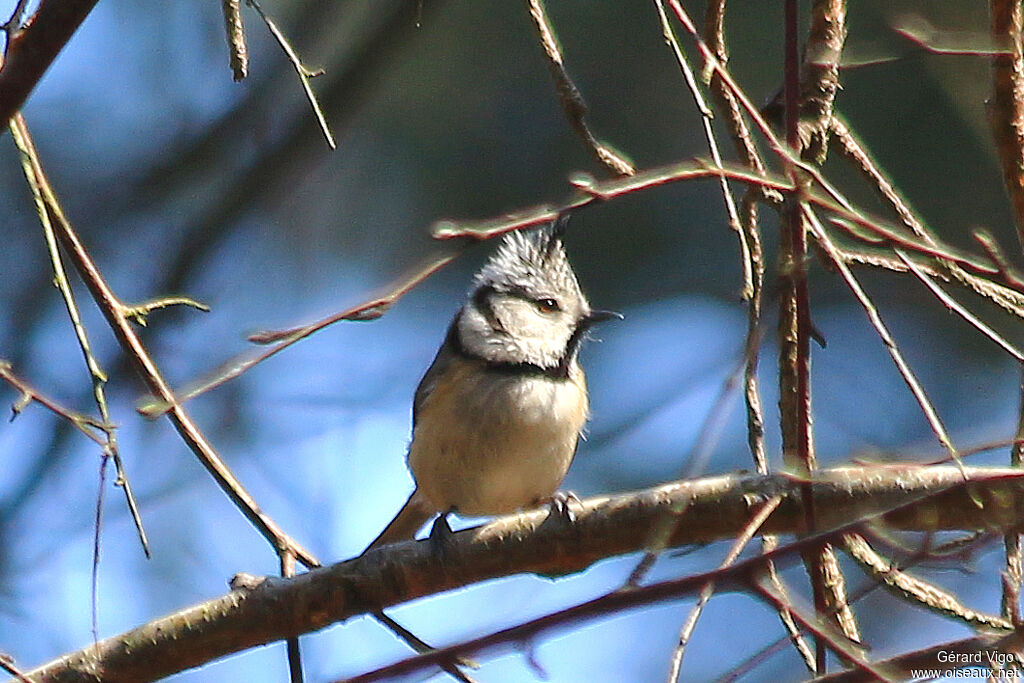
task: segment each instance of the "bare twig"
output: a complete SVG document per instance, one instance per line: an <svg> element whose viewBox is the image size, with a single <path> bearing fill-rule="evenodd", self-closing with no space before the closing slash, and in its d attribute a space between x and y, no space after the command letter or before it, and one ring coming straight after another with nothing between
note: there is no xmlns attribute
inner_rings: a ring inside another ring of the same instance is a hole
<svg viewBox="0 0 1024 683"><path fill-rule="evenodd" d="M840 151L865 177L891 206L905 226L925 244L936 245L939 241L935 234L916 216L908 204L873 160L868 152L838 114L832 117L832 142L838 145ZM937 256L943 276L953 280L995 303L1008 312L1019 317L1022 310L1015 293L966 271L956 262ZM997 243L986 232L979 230L972 234L985 250L1000 276L1009 287L1019 290L1024 289L1024 280L1017 276L1016 271L1002 255Z"/></svg>
<svg viewBox="0 0 1024 683"><path fill-rule="evenodd" d="M8 20L0 27L8 37L12 36L23 28L22 22L30 0L18 0Z"/></svg>
<svg viewBox="0 0 1024 683"><path fill-rule="evenodd" d="M802 209L802 193L811 183L795 164L787 159L783 163L796 191L786 194L780 213L778 358L780 399L779 403L783 458L789 467L805 475L817 468L812 418L811 356L810 345L814 330L811 319L810 294L807 282L807 220ZM783 91L786 144L792 155L819 160L820 154L809 153L814 135L801 136L801 130L808 130L807 124L802 125L804 101L802 89L815 80L807 76L818 75L824 88L828 69L811 69L802 74L799 52L798 0L784 0L784 82ZM833 548L827 544L805 554L804 561L811 583L816 614L823 618L830 614L851 640L858 640L856 624L846 604L843 579ZM827 661L826 648L832 639L816 631L815 672L824 673ZM824 106L809 125L812 130L824 129L831 114L832 97L823 97ZM805 518L808 533L817 529L817 517L809 489L805 489ZM824 2L813 2L812 29L818 22ZM842 29L835 52L836 62L846 33ZM832 88L837 87L838 67ZM842 11L838 19L842 25Z"/></svg>
<svg viewBox="0 0 1024 683"><path fill-rule="evenodd" d="M151 312L173 306L187 306L205 312L210 312L210 307L189 297L181 296L170 296L168 297L162 297L139 304L125 306L125 314L134 320L138 325L145 326L147 323L147 317Z"/></svg>
<svg viewBox="0 0 1024 683"><path fill-rule="evenodd" d="M743 255L750 259L749 265L744 265L744 273L750 272L750 295L748 301L744 381L748 443L757 473L768 474L769 468L764 439L764 418L758 382L758 368L761 334L761 314L765 269L762 241L758 223L758 201L778 194L759 185L748 185L742 201L740 225L746 236L745 243L747 248ZM750 130L737 99L709 63L704 60L705 80L710 82L711 89L740 157L751 171L759 175L765 175L766 167L758 149L751 136ZM726 0L707 2L704 39L720 65L726 64L728 59L724 30ZM809 670L813 671L815 666L814 655L789 611L781 610L779 616L793 643ZM785 595L785 589L773 563L768 563L766 570L768 578L779 593ZM761 540L762 553L772 552L778 545L777 536L764 535Z"/></svg>
<svg viewBox="0 0 1024 683"><path fill-rule="evenodd" d="M723 161L714 134L712 123L713 113L704 100L692 70L675 36L664 7L664 0L653 0L658 13L664 39L671 49L689 90L700 113L704 135L709 152L715 165L721 168ZM742 296L746 300L753 296L754 282L753 265L748 242L748 232L741 226L735 201L726 179L724 175L720 179L720 187L727 213L730 228L737 234L740 243L741 261L744 271Z"/></svg>
<svg viewBox="0 0 1024 683"><path fill-rule="evenodd" d="M900 250L896 248L895 253L907 267L943 304L958 314L966 321L991 340L1019 362L1024 363L1024 354L1015 347L1001 335L960 304L943 290L912 260Z"/></svg>
<svg viewBox="0 0 1024 683"><path fill-rule="evenodd" d="M6 654L0 652L0 669L15 677L18 681L22 681L24 683L32 683L19 668L15 666L13 658Z"/></svg>
<svg viewBox="0 0 1024 683"><path fill-rule="evenodd" d="M918 403L928 423L939 442L955 462L961 463L956 449L937 413L910 367L901 354L896 343L879 315L877 310L854 276L813 212L805 208L804 213L808 220L815 238L829 257L866 313L871 324L888 351L900 374Z"/></svg>
<svg viewBox="0 0 1024 683"><path fill-rule="evenodd" d="M40 79L95 5L98 0L41 0L34 14L24 28L12 27L17 29L13 36L9 36L4 63L0 71L0 130L6 128L12 116L20 109Z"/></svg>
<svg viewBox="0 0 1024 683"><path fill-rule="evenodd" d="M881 664L869 662L865 657L862 649L855 640L848 637L845 633L823 619L826 615L818 613L818 618L805 616L800 610L794 608L786 597L777 593L771 585L761 581L753 581L752 590L777 610L785 610L792 615L802 628L812 634L818 643L829 649L854 668L869 676L874 680L889 683L895 683L898 677L889 672ZM823 669L823 657L818 656L818 668Z"/></svg>
<svg viewBox="0 0 1024 683"><path fill-rule="evenodd" d="M303 683L304 679L299 639L296 635L286 639L287 658L289 667L289 675L291 683ZM284 552L279 555L281 576L285 578L294 578L295 574L295 559L293 555L288 552Z"/></svg>
<svg viewBox="0 0 1024 683"><path fill-rule="evenodd" d="M1024 290L1024 278L1004 254L995 237L985 230L981 229L972 230L971 237L979 243L998 270L999 274L1008 285L1017 289Z"/></svg>
<svg viewBox="0 0 1024 683"><path fill-rule="evenodd" d="M916 578L898 568L895 564L878 554L870 545L862 535L850 534L844 537L842 545L857 562L873 577L882 583L894 593L904 599L932 610L944 616L955 618L971 626L981 626L998 629L1013 630L1013 625L1010 620L997 616L985 614L967 607L952 594L932 584Z"/></svg>
<svg viewBox="0 0 1024 683"><path fill-rule="evenodd" d="M736 397L736 391L743 368L743 358L737 368L728 375L702 421L693 445L683 460L684 464L679 476L684 479L699 476L704 472L705 466L720 438L730 412L730 405ZM642 581L666 547L675 526L685 521L685 507L672 510L672 514L661 520L647 532L647 550L625 582L626 587L637 585Z"/></svg>
<svg viewBox="0 0 1024 683"><path fill-rule="evenodd" d="M915 214L887 177L880 169L840 115L834 114L831 120L831 140L838 146L839 150L873 185L894 210L905 225L916 235L929 242L935 239Z"/></svg>
<svg viewBox="0 0 1024 683"><path fill-rule="evenodd" d="M0 359L0 378L19 391L23 398L18 400L12 408L12 420L22 411L29 401L35 401L56 415L62 418L95 443L102 447L106 447L106 439L100 435L113 427L106 424L101 420L66 408L57 402L38 391L27 382L15 375L10 363L4 359Z"/></svg>
<svg viewBox="0 0 1024 683"><path fill-rule="evenodd" d="M9 127L21 157L24 175L31 190L45 238L56 285L61 295L92 382L93 399L97 406L104 428L105 439L100 472L100 492L97 497L94 533L93 582L93 630L96 631L96 587L102 514L104 474L108 457L113 460L117 474L116 484L122 488L141 546L146 557L150 556L149 544L134 495L122 461L117 443L116 429L112 427L106 396L105 386L108 379L93 352L88 334L83 324L63 263L57 242L58 238L51 222L44 191L46 181L42 174L36 151L20 111L11 119Z"/></svg>
<svg viewBox="0 0 1024 683"><path fill-rule="evenodd" d="M310 70L301 61L286 37L273 20L262 9L257 0L246 0L246 3L258 13L279 45L285 53L300 79L303 89L317 119L318 124L329 147L333 150L337 147L335 140L330 130L324 114L310 83L310 78L318 76L323 74L323 70Z"/></svg>
<svg viewBox="0 0 1024 683"><path fill-rule="evenodd" d="M119 301L99 271L65 215L36 155L27 129L19 118L13 122L28 152L25 156L27 167L34 179L47 216L74 266L82 278L133 366L154 395L171 404L169 418L185 442L233 502L279 553L290 552L307 567L319 566L316 558L283 532L272 519L261 510L255 501L241 485L185 410L176 403L169 387L131 325L127 307Z"/></svg>
<svg viewBox="0 0 1024 683"><path fill-rule="evenodd" d="M320 330L341 321L369 321L380 317L413 288L456 258L463 248L456 248L426 260L410 274L401 278L382 294L304 326L283 330L264 331L250 336L249 340L254 343L269 345L266 350L234 359L207 377L200 380L190 387L165 397L153 397L138 408L140 412L149 417L157 417L193 398L239 376L253 367Z"/></svg>
<svg viewBox="0 0 1024 683"><path fill-rule="evenodd" d="M686 646L692 635L702 611L713 595L715 588L714 583L709 583L702 588L698 598L680 632L677 645L673 653L668 681L672 682L680 679L683 658ZM751 518L748 524L734 542L728 553L719 566L720 569L727 567L736 560L764 522L777 508L781 502L781 498L777 496L771 498L764 503ZM782 611L788 613L788 609Z"/></svg>
<svg viewBox="0 0 1024 683"><path fill-rule="evenodd" d="M741 678L773 654L785 647L788 638L782 637L762 648L726 674L717 679L717 683L732 683ZM941 556L950 552L959 552L962 548L964 543L976 543L981 535L975 532L962 539L955 539L938 547L930 548L927 553L917 553L910 560L895 568L896 571L906 570L918 564L927 557ZM884 583L872 580L857 591L850 599L850 604L855 603L878 589ZM877 537L881 528L876 525L871 528L872 535ZM825 679L831 680L828 676L816 677L814 681ZM853 670L849 673L861 674L860 670Z"/></svg>
<svg viewBox="0 0 1024 683"><path fill-rule="evenodd" d="M248 75L248 54L241 10L241 0L222 0L221 4L224 16L226 33L230 57L230 66L233 73L233 77L236 82L243 80Z"/></svg>
<svg viewBox="0 0 1024 683"><path fill-rule="evenodd" d="M620 176L629 176L635 173L633 165L619 154L597 139L591 131L585 117L587 109L580 92L566 70L556 37L545 10L543 0L527 0L528 11L536 29L564 111L571 125L597 160L614 174Z"/></svg>

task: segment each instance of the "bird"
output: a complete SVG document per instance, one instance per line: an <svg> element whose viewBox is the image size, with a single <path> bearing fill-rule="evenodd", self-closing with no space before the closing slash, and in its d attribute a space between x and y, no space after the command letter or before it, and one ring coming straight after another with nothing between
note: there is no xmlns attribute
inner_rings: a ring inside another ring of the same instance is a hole
<svg viewBox="0 0 1024 683"><path fill-rule="evenodd" d="M412 437L406 459L416 485L407 502L366 550L413 538L429 519L439 514L446 531L448 514L491 516L505 514L545 502L564 503L559 488L571 464L590 412L585 374L579 362L579 348L594 324L622 316L611 311L592 309L580 287L563 245L564 219L540 227L506 233L498 249L476 275L467 298L455 316L434 359L418 385L414 396Z"/></svg>

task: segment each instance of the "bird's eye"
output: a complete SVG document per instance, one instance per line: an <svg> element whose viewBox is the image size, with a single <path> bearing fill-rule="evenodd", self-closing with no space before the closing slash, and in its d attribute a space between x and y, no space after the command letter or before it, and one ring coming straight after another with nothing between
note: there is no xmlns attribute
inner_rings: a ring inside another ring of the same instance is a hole
<svg viewBox="0 0 1024 683"><path fill-rule="evenodd" d="M544 299L539 299L535 302L537 307L542 313L549 314L560 310L558 303L555 299L549 298L542 298Z"/></svg>

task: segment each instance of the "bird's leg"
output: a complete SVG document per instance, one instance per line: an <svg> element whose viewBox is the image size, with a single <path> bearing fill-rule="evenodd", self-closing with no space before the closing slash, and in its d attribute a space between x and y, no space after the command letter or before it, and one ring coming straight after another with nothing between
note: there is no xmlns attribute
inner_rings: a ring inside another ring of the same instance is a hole
<svg viewBox="0 0 1024 683"><path fill-rule="evenodd" d="M442 560L447 555L453 541L453 537L454 533L447 520L448 515L453 513L457 510L453 507L441 513L440 513L433 523L429 537L429 541L435 554L439 556Z"/></svg>

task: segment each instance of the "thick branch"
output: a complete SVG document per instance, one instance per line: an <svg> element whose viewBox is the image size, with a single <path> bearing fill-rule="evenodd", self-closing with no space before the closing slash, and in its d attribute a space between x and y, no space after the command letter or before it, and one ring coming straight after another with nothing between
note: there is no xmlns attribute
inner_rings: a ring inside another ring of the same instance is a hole
<svg viewBox="0 0 1024 683"><path fill-rule="evenodd" d="M1020 3L1007 0L990 0L992 36L998 45L1005 45L1010 51L993 55L993 93L988 106L990 125L1003 171L1005 186L1010 197L1020 242L1024 247L1024 46L1021 35L1024 22L1024 12Z"/></svg>
<svg viewBox="0 0 1024 683"><path fill-rule="evenodd" d="M4 129L14 113L18 111L43 75L95 5L98 0L42 0L36 12L23 30L17 31L8 46L3 66L0 70L0 120Z"/></svg>
<svg viewBox="0 0 1024 683"><path fill-rule="evenodd" d="M442 563L428 542L398 544L291 579L245 577L244 587L65 656L29 673L31 680L63 681L94 678L110 681L152 680L208 662L218 657L318 629L352 617L488 579L526 572L552 576L577 572L605 557L643 550L647 539L638 530L658 528L668 515L685 515L669 540L674 547L738 536L762 501L778 495L783 501L761 529L764 534L803 533L805 520L800 493L805 481L784 475L727 475L665 485L643 491L584 500L574 523L548 522L547 509L501 518L491 524L455 534ZM923 531L947 529L1009 529L1024 524L1024 474L1010 468L902 467L844 468L818 471L810 485L816 511L816 524L820 529L861 527L858 521L877 514L879 522L893 528ZM789 551L781 547L771 558Z"/></svg>

